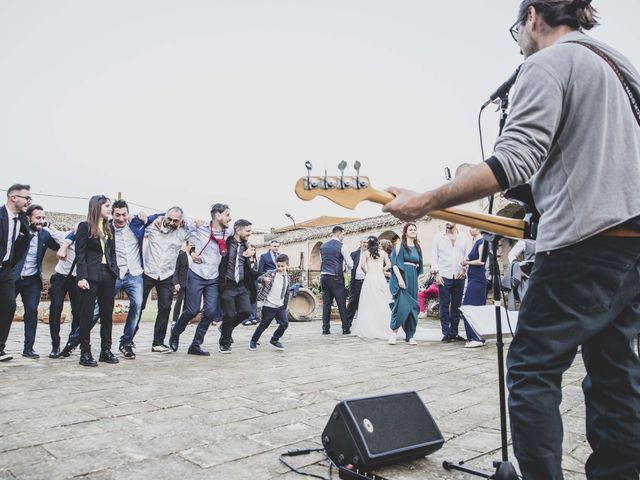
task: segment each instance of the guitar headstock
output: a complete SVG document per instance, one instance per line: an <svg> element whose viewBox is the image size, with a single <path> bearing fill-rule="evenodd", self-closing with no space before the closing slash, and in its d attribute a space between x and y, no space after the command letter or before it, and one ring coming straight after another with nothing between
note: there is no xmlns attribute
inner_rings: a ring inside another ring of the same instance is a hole
<svg viewBox="0 0 640 480"><path fill-rule="evenodd" d="M368 200L383 204L393 199L392 195L386 192L382 192L372 187L368 177L359 176L360 162L356 162L355 166L356 170L356 176L345 176L344 171L347 163L343 161L339 164L340 176L328 176L325 171L325 176L311 176L311 163L307 161L305 165L308 171L308 176L299 179L296 183L295 190L297 196L301 199L306 201L311 200L318 196L325 197L337 204L350 209L354 209L357 205L363 201Z"/></svg>

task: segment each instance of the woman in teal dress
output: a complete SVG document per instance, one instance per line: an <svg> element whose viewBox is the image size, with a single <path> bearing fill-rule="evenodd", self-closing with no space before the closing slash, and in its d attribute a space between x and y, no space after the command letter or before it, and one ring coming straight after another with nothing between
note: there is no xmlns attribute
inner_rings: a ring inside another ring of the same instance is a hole
<svg viewBox="0 0 640 480"><path fill-rule="evenodd" d="M405 341L411 345L417 345L414 337L416 330L419 311L418 292L418 276L423 273L423 263L422 252L417 235L417 226L413 223L407 223L403 229L401 241L392 254L391 262L393 274L390 279L389 285L394 301L392 306L391 327L393 332L389 340L389 344L395 344L397 336L397 330L402 327L406 335Z"/></svg>

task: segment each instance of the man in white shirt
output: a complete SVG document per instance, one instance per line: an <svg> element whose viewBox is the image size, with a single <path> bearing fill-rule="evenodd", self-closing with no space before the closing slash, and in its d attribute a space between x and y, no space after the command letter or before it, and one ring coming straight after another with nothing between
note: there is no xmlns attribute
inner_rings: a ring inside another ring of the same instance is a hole
<svg viewBox="0 0 640 480"><path fill-rule="evenodd" d="M367 237L360 238L360 248L350 254L353 264L351 271L348 302L347 305L347 312L348 326L350 330L354 318L358 310L358 308L362 286L365 277L365 273L361 267L361 262L367 249Z"/></svg>
<svg viewBox="0 0 640 480"><path fill-rule="evenodd" d="M5 205L0 208L0 341L0 361L10 361L13 357L5 352L5 347L15 312L16 306L14 269L19 259L29 244L27 218L25 213L32 200L30 193L30 185L14 184L7 191L7 200Z"/></svg>
<svg viewBox="0 0 640 480"><path fill-rule="evenodd" d="M38 310L43 286L42 269L42 262L47 249L58 250L60 246L44 228L45 224L45 213L42 206L33 204L28 207L26 214L29 222L29 246L17 263L14 271L15 285L15 295L21 297L24 307L24 346L22 356L27 358L38 359L39 355L33 350L37 330Z"/></svg>
<svg viewBox="0 0 640 480"><path fill-rule="evenodd" d="M146 228L147 241L143 253L144 266L143 283L143 294L142 311L144 310L149 295L152 289L156 289L158 301L157 307L158 309L154 329L154 336L151 351L163 353L170 350L164 343L168 326L168 321L172 303L174 290L173 279L178 254L184 241L190 232L189 228L183 223L183 210L179 207L173 207L166 211L165 217L160 217Z"/></svg>
<svg viewBox="0 0 640 480"><path fill-rule="evenodd" d="M226 240L233 232L229 231L229 224L231 217L229 205L218 203L211 206L211 220L209 224L199 226L189 237L195 248L191 255L191 261L187 278L187 292L185 298L185 309L171 331L169 346L175 353L179 346L179 336L185 329L187 325L200 311L203 301L202 316L187 354L206 356L210 353L201 348L206 333L219 307L219 268L223 255L226 251Z"/></svg>
<svg viewBox="0 0 640 480"><path fill-rule="evenodd" d="M334 298L338 307L342 325L343 334L350 334L350 327L348 323L346 304L346 291L344 279L344 265L346 264L348 269L353 269L353 262L347 248L342 242L345 236L345 229L339 225L332 228L332 238L320 246L321 260L321 285L323 300L322 335L330 334L330 315Z"/></svg>
<svg viewBox="0 0 640 480"><path fill-rule="evenodd" d="M436 281L439 291L439 309L441 326L443 337L441 342L460 341L466 341L458 333L458 327L460 319L459 309L462 302L466 272L463 262L471 248L466 238L460 235L454 223L447 222L445 232L436 235L433 242L431 257L431 272L436 275Z"/></svg>

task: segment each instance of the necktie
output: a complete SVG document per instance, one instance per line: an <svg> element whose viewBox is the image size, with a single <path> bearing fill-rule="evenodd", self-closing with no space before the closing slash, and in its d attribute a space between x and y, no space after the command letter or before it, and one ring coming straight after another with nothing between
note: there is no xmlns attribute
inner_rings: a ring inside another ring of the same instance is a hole
<svg viewBox="0 0 640 480"><path fill-rule="evenodd" d="M236 283L239 283L240 279L240 273L239 269L241 250L240 252L240 247L239 245L236 251L236 256L235 271L234 278Z"/></svg>
<svg viewBox="0 0 640 480"><path fill-rule="evenodd" d="M17 233L19 233L18 226L18 222L19 218L17 216L13 218L13 232L11 240L9 259L8 260L9 265L13 265L13 260Z"/></svg>

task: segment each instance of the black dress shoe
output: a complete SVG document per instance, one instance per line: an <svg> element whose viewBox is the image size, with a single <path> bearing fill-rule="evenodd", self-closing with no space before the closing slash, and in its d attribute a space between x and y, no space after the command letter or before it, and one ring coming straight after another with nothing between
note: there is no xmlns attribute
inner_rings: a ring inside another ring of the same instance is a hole
<svg viewBox="0 0 640 480"><path fill-rule="evenodd" d="M99 361L111 364L115 364L119 363L119 361L117 357L109 350L102 350L99 357Z"/></svg>
<svg viewBox="0 0 640 480"><path fill-rule="evenodd" d="M175 352L178 350L179 344L179 336L177 335L171 334L169 340L169 346L172 351Z"/></svg>
<svg viewBox="0 0 640 480"><path fill-rule="evenodd" d="M22 354L22 356L27 358L36 359L40 358L40 355L34 352L33 349L28 349L30 350L24 350Z"/></svg>
<svg viewBox="0 0 640 480"><path fill-rule="evenodd" d="M455 335L450 337L450 341L455 342L466 342L467 340L459 335Z"/></svg>
<svg viewBox="0 0 640 480"><path fill-rule="evenodd" d="M441 342L444 343L448 343L452 341L451 338L451 337L445 335L445 336L442 337Z"/></svg>
<svg viewBox="0 0 640 480"><path fill-rule="evenodd" d="M91 353L92 352L88 351L86 352L82 352L80 356L79 364L83 366L92 367L97 367L98 365L97 361L93 358Z"/></svg>
<svg viewBox="0 0 640 480"><path fill-rule="evenodd" d="M326 331L322 331L322 335L327 335L332 334L330 333L332 332L328 331L324 330Z"/></svg>
<svg viewBox="0 0 640 480"><path fill-rule="evenodd" d="M75 347L68 343L67 343L63 349L59 354L58 358L66 358L70 356Z"/></svg>
<svg viewBox="0 0 640 480"><path fill-rule="evenodd" d="M60 350L59 347L53 347L51 353L49 354L49 358L59 358L60 354Z"/></svg>
<svg viewBox="0 0 640 480"><path fill-rule="evenodd" d="M188 354L193 355L205 356L209 356L211 354L207 351L203 350L200 346L196 345L191 345L188 350Z"/></svg>
<svg viewBox="0 0 640 480"><path fill-rule="evenodd" d="M350 329L345 329L347 330L343 330L343 334L346 335L352 334L351 333Z"/></svg>

